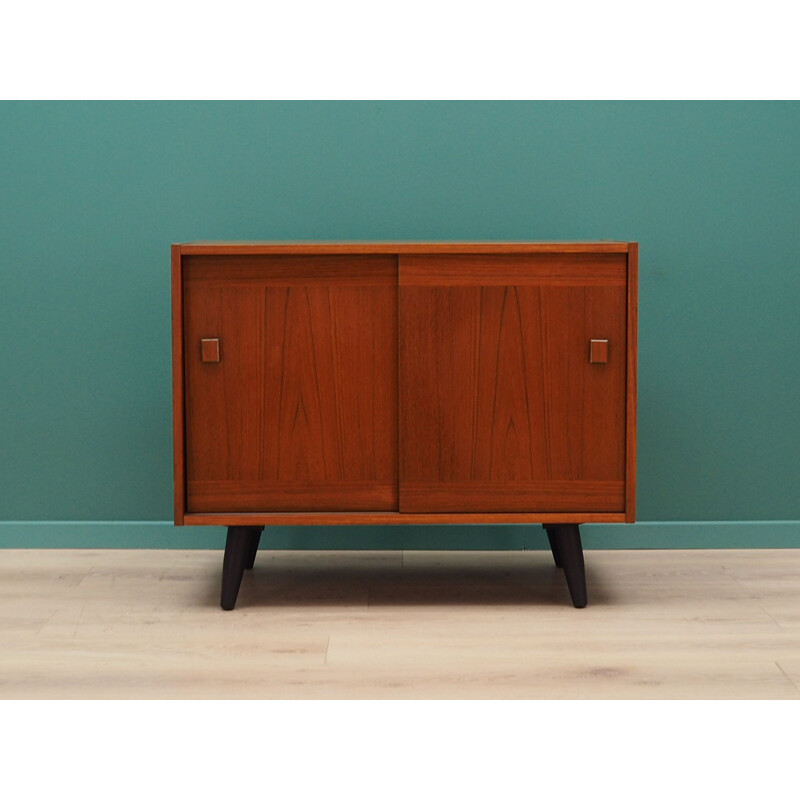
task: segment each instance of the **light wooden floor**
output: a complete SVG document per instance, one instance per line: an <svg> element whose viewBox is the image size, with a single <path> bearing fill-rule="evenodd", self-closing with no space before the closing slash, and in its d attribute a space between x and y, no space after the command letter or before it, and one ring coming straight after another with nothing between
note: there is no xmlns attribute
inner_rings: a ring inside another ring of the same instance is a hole
<svg viewBox="0 0 800 800"><path fill-rule="evenodd" d="M759 698L800 699L800 550L696 551L586 551L589 607L572 609L562 572L554 568L549 552L260 552L253 572L245 575L236 611L223 613L218 606L222 555L221 551L0 550L0 698Z"/></svg>

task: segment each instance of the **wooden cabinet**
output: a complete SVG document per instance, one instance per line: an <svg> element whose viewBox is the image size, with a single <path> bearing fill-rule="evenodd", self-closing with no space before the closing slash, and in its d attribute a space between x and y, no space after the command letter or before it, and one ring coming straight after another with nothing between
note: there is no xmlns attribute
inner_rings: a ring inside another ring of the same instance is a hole
<svg viewBox="0 0 800 800"><path fill-rule="evenodd" d="M233 608L244 568L251 567L265 524L352 524L508 522L540 523L546 528L557 566L563 566L575 606L586 605L580 523L634 521L636 313L637 244L620 242L591 243L185 244L172 247L175 523L226 525L229 529L223 568L222 607Z"/></svg>

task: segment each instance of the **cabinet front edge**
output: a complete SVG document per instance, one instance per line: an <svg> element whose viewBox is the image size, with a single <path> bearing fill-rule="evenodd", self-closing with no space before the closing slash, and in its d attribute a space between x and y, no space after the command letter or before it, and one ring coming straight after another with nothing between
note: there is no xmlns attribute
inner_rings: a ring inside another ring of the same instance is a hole
<svg viewBox="0 0 800 800"><path fill-rule="evenodd" d="M250 525L346 525L463 524L546 524L622 523L626 521L625 512L603 513L537 513L533 514L517 513L437 513L365 512L255 512L251 513L186 513L183 518L183 525L245 526Z"/></svg>

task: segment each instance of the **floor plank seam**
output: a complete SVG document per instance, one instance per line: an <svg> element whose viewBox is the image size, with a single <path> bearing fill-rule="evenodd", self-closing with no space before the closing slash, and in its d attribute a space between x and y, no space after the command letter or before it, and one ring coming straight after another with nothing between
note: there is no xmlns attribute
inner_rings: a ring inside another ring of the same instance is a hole
<svg viewBox="0 0 800 800"><path fill-rule="evenodd" d="M727 569L724 564L720 565L723 573L739 588L744 588L740 581L733 575Z"/></svg>
<svg viewBox="0 0 800 800"><path fill-rule="evenodd" d="M784 628L780 624L766 609L762 607L762 611L774 622L783 633L787 632L785 628Z"/></svg>
<svg viewBox="0 0 800 800"><path fill-rule="evenodd" d="M777 661L774 661L775 664L781 672L786 678L794 687L800 695L800 687L783 669Z"/></svg>

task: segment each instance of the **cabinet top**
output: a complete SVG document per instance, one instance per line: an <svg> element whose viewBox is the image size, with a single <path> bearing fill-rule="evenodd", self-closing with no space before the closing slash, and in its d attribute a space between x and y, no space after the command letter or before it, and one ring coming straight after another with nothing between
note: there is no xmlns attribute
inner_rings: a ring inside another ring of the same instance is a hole
<svg viewBox="0 0 800 800"><path fill-rule="evenodd" d="M263 254L404 254L513 253L628 253L637 243L607 240L603 241L569 242L518 242L506 241L484 242L378 242L366 241L348 242L318 241L270 242L222 242L202 241L174 244L172 249L178 249L181 254L193 255L208 254L254 255Z"/></svg>

